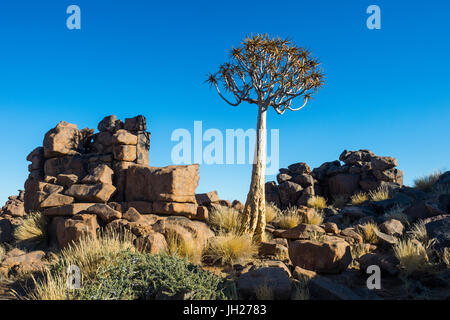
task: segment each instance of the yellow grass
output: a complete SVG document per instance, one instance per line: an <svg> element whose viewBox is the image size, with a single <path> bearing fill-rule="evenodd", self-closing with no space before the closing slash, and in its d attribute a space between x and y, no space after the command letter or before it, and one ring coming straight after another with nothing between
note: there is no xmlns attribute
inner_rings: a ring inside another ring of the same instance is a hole
<svg viewBox="0 0 450 320"><path fill-rule="evenodd" d="M310 198L307 203L308 207L309 207L317 209L322 209L326 208L327 204L326 203L326 199L320 196L314 196Z"/></svg>
<svg viewBox="0 0 450 320"><path fill-rule="evenodd" d="M423 220L420 220L417 222L411 227L410 232L412 238L417 240L423 243L425 243L429 241L428 235L425 224Z"/></svg>
<svg viewBox="0 0 450 320"><path fill-rule="evenodd" d="M18 226L14 233L15 239L20 242L40 242L45 240L47 236L47 219L39 212L31 212L26 216L21 225Z"/></svg>
<svg viewBox="0 0 450 320"><path fill-rule="evenodd" d="M374 230L378 231L378 227L376 223L372 222L368 222L364 224L359 228L358 227L358 232L363 238L364 242L374 244L378 242L378 238Z"/></svg>
<svg viewBox="0 0 450 320"><path fill-rule="evenodd" d="M372 201L381 201L386 200L390 198L389 191L386 187L381 187L374 190L373 190L369 192L369 196Z"/></svg>
<svg viewBox="0 0 450 320"><path fill-rule="evenodd" d="M240 213L233 208L222 207L219 209L214 208L209 215L208 220L209 224L216 229L222 232L228 233L229 232L238 233L240 225L239 220L240 222Z"/></svg>
<svg viewBox="0 0 450 320"><path fill-rule="evenodd" d="M210 239L206 247L203 255L206 261L210 261L213 263L218 263L222 265L232 265L238 263L246 263L254 258L258 252L257 246L248 235L238 235L230 233L217 236Z"/></svg>
<svg viewBox="0 0 450 320"><path fill-rule="evenodd" d="M168 232L166 235L166 239L168 246L168 254L175 255L179 257L185 258L191 262L196 264L200 263L203 249L200 245L192 240L188 240L184 239L175 232Z"/></svg>
<svg viewBox="0 0 450 320"><path fill-rule="evenodd" d="M88 236L82 236L80 240L75 243L71 243L67 248L61 250L59 262L62 266L62 270L66 270L68 266L74 265L80 268L82 286L84 281L89 281L93 279L99 267L105 258L113 259L121 253L127 250L135 250L132 241L132 236L126 232L119 234L112 231L106 231L97 238L93 238ZM34 280L35 288L32 292L28 294L28 299L39 300L58 300L69 299L67 285L66 286L67 276L64 271L61 273L52 273L47 272L42 280L38 281Z"/></svg>
<svg viewBox="0 0 450 320"><path fill-rule="evenodd" d="M352 205L359 205L369 200L369 196L365 193L360 192L360 193L355 194L351 196L351 201Z"/></svg>
<svg viewBox="0 0 450 320"><path fill-rule="evenodd" d="M408 239L403 241L399 241L393 248L395 255L400 262L400 264L404 269L405 273L410 273L417 270L421 270L425 268L428 264L428 258L426 250L420 242L412 239Z"/></svg>
<svg viewBox="0 0 450 320"><path fill-rule="evenodd" d="M273 203L266 202L265 211L266 209L266 222L269 223L276 219L281 213L281 210Z"/></svg>
<svg viewBox="0 0 450 320"><path fill-rule="evenodd" d="M427 192L431 191L433 186L438 180L442 173L441 171L437 171L425 176L421 177L414 180L414 187L419 189L425 192Z"/></svg>
<svg viewBox="0 0 450 320"><path fill-rule="evenodd" d="M313 215L309 216L308 215L304 222L304 223L314 225L320 225L322 224L324 219L323 214L323 213L317 210L315 210Z"/></svg>
<svg viewBox="0 0 450 320"><path fill-rule="evenodd" d="M298 208L296 207L288 207L288 208L284 210L277 220L277 224L279 228L284 229L290 229L295 227L301 223L302 219L298 213Z"/></svg>

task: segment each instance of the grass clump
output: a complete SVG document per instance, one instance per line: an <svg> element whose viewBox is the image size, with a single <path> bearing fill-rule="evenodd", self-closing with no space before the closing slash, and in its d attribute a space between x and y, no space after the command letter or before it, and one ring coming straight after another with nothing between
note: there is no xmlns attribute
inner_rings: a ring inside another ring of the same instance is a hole
<svg viewBox="0 0 450 320"><path fill-rule="evenodd" d="M284 229L290 229L295 227L301 223L302 223L302 219L299 214L298 212L298 208L294 206L290 206L282 212L282 213L276 221L279 228Z"/></svg>
<svg viewBox="0 0 450 320"><path fill-rule="evenodd" d="M384 215L384 216L387 220L389 219L393 219L397 220L401 222L405 225L409 225L410 224L410 220L408 216L404 213L404 208L398 205L395 205L395 206L388 210Z"/></svg>
<svg viewBox="0 0 450 320"><path fill-rule="evenodd" d="M369 196L365 193L360 192L351 196L351 201L352 205L359 205L369 200Z"/></svg>
<svg viewBox="0 0 450 320"><path fill-rule="evenodd" d="M228 299L237 297L234 287L229 285L224 279L200 268L184 259L177 256L163 255L153 255L135 250L128 236L109 233L101 235L98 239L85 238L63 250L60 255L60 259L46 272L41 280L34 280L34 287L27 296L28 299L45 300L122 300L145 299ZM81 271L81 289L72 290L66 286L67 277L66 270L69 265L77 265Z"/></svg>
<svg viewBox="0 0 450 320"><path fill-rule="evenodd" d="M266 222L269 223L275 220L281 213L281 211L274 203L270 202L266 202L265 210L266 214Z"/></svg>
<svg viewBox="0 0 450 320"><path fill-rule="evenodd" d="M414 187L425 192L429 192L433 190L432 189L433 185L437 182L439 178L442 174L442 172L438 171L437 171L425 176L421 177L414 180Z"/></svg>
<svg viewBox="0 0 450 320"><path fill-rule="evenodd" d="M210 214L209 213L208 221L211 226L218 231L227 233L230 232L234 233L238 233L240 225L240 213L236 209L232 208L224 207L218 208L214 208Z"/></svg>
<svg viewBox="0 0 450 320"><path fill-rule="evenodd" d="M322 224L324 219L323 214L321 211L316 210L313 212L315 213L310 216L306 216L306 218L304 219L303 223L314 225L320 225Z"/></svg>
<svg viewBox="0 0 450 320"><path fill-rule="evenodd" d="M428 234L426 228L425 222L422 220L420 220L413 224L409 232L411 238L419 241L423 243L427 243L429 240Z"/></svg>
<svg viewBox="0 0 450 320"><path fill-rule="evenodd" d="M380 187L375 190L373 190L369 192L369 196L371 200L376 202L386 200L390 198L389 189L383 186L381 187Z"/></svg>
<svg viewBox="0 0 450 320"><path fill-rule="evenodd" d="M314 196L309 199L308 199L307 203L308 207L323 210L327 205L326 200L324 197L318 196Z"/></svg>
<svg viewBox="0 0 450 320"><path fill-rule="evenodd" d="M357 231L363 238L364 242L374 244L378 242L378 236L376 235L376 231L378 231L378 227L376 223L372 222L367 222L359 227Z"/></svg>
<svg viewBox="0 0 450 320"><path fill-rule="evenodd" d="M47 238L47 228L48 222L45 216L44 216L39 212L35 211L28 214L24 219L21 225L17 227L14 233L14 237L18 243L32 243L37 244L45 242Z"/></svg>
<svg viewBox="0 0 450 320"><path fill-rule="evenodd" d="M427 266L429 259L425 248L419 241L412 239L407 239L398 242L393 248L395 255L399 261L404 270L407 274L411 273L417 270L423 270Z"/></svg>
<svg viewBox="0 0 450 320"><path fill-rule="evenodd" d="M255 257L258 252L257 246L248 235L238 235L231 233L221 235L211 238L206 247L203 256L206 261L213 263L218 263L222 265L232 265L238 263L246 263Z"/></svg>
<svg viewBox="0 0 450 320"><path fill-rule="evenodd" d="M189 261L193 263L197 264L201 262L201 257L203 248L197 243L193 240L189 238L183 238L177 233L172 231L168 231L166 235L166 239L168 247L168 254L177 256L181 258L185 258Z"/></svg>

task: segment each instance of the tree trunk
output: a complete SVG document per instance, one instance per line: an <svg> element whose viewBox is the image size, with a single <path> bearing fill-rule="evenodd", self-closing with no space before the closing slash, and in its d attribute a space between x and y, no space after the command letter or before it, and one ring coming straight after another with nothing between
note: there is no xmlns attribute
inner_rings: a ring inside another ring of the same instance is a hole
<svg viewBox="0 0 450 320"><path fill-rule="evenodd" d="M265 208L265 180L266 158L266 116L267 110L265 110L260 106L258 110L257 127L257 133L255 151L255 159L253 165L250 189L247 198L241 221L240 232L250 234L255 242L261 242L266 227Z"/></svg>

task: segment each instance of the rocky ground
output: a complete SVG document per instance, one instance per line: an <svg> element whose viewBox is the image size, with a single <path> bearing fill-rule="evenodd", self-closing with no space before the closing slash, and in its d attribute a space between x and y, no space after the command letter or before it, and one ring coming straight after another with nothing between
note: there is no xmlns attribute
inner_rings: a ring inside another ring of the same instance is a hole
<svg viewBox="0 0 450 320"><path fill-rule="evenodd" d="M199 297L254 299L450 299L450 210L450 172L436 174L418 181L415 187L403 186L403 172L396 168L396 158L378 156L367 150L344 151L337 161L327 162L313 170L305 163L297 163L280 170L277 181L266 183L267 223L265 240L257 246L236 231L243 204L238 201L221 200L215 191L203 194L195 194L199 178L199 166L171 166L162 168L148 167L149 136L145 119L141 116L120 121L113 115L100 121L96 135L92 129L77 130L76 125L63 122L46 134L42 145L28 155L30 174L23 191L9 199L0 212L0 299L34 298L59 298L40 293L32 278L42 278L47 269L55 277L67 276L57 266L75 256L73 243L81 243L102 261L128 261L128 250L132 260L141 261L147 269L162 261L186 272L179 278L182 287L192 285L190 293L174 285L170 295L164 286L151 289L151 299L186 299ZM95 264L96 273L84 278L90 295L79 295L72 298L103 297L91 294L99 281L111 281L112 264ZM381 287L373 289L367 287L368 272L374 265L381 271ZM221 279L236 288L233 294L212 294ZM201 289L196 287L197 280L190 279L194 266L199 266L206 282ZM102 238L105 231L128 235L126 240L114 241ZM167 255L189 260L188 266L184 262L160 259L151 256ZM111 293L113 298L143 297L142 292L130 291L126 297ZM134 279L127 279L128 283L107 283L114 286L135 288ZM164 283L167 270L155 269L163 278L151 281ZM107 280L98 272L107 269L111 272ZM85 257L76 253L81 265ZM123 265L132 271L135 266Z"/></svg>

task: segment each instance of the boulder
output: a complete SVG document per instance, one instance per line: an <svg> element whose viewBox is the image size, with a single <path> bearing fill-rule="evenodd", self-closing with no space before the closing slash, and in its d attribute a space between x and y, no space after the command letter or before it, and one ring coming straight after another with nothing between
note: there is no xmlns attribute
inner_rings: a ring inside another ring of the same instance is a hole
<svg viewBox="0 0 450 320"><path fill-rule="evenodd" d="M351 165L358 164L364 162L370 162L371 158L375 156L375 154L369 150L362 149L358 151L350 151L344 150L341 154L339 158L339 160L343 161L346 165Z"/></svg>
<svg viewBox="0 0 450 320"><path fill-rule="evenodd" d="M265 185L265 192L266 202L270 203L274 203L276 206L281 207L281 202L279 193L279 189L277 185L274 181L270 181L272 182L267 182Z"/></svg>
<svg viewBox="0 0 450 320"><path fill-rule="evenodd" d="M98 203L93 205L88 208L87 208L86 212L88 213L97 215L103 222L108 223L114 220L123 218L122 217L122 213L113 209L109 205L105 204Z"/></svg>
<svg viewBox="0 0 450 320"><path fill-rule="evenodd" d="M435 238L436 242L435 247L439 249L447 247L450 247L450 215L442 215L438 216L424 220L425 226L429 239Z"/></svg>
<svg viewBox="0 0 450 320"><path fill-rule="evenodd" d="M391 276L395 276L399 273L399 269L396 267L399 263L398 259L393 255L385 255L374 253L368 253L361 256L357 259L358 263L359 263L361 272L366 273L367 268L372 265L376 265L376 266L380 267L381 271L386 273Z"/></svg>
<svg viewBox="0 0 450 320"><path fill-rule="evenodd" d="M164 253L168 251L168 246L164 236L162 234L155 232L151 232L150 234L143 236L137 238L134 242L135 245L138 250L146 252L152 254L159 254Z"/></svg>
<svg viewBox="0 0 450 320"><path fill-rule="evenodd" d="M114 145L113 148L114 159L120 161L127 161L132 162L136 160L136 146L134 145Z"/></svg>
<svg viewBox="0 0 450 320"><path fill-rule="evenodd" d="M262 242L259 244L259 248L258 252L260 256L287 257L288 257L288 251L287 246L283 245L272 240L273 241L266 242Z"/></svg>
<svg viewBox="0 0 450 320"><path fill-rule="evenodd" d="M391 169L397 166L397 161L395 158L391 157L387 157L373 156L370 160L372 165L372 169L375 170L379 171L383 171Z"/></svg>
<svg viewBox="0 0 450 320"><path fill-rule="evenodd" d="M57 193L51 193L53 194L49 194L40 204L40 207L43 208L57 207L70 204L74 202L74 198L73 197Z"/></svg>
<svg viewBox="0 0 450 320"><path fill-rule="evenodd" d="M193 221L187 218L183 217L167 217L166 219L160 220L153 225L154 230L163 234L167 237L169 233L174 233L178 235L182 240L192 242L192 241L201 247L204 247L209 239L215 235L210 228L204 223L199 221Z"/></svg>
<svg viewBox="0 0 450 320"><path fill-rule="evenodd" d="M105 203L109 201L109 200L116 190L116 188L111 184L106 184L100 183L102 184L87 185L79 184L75 184L69 187L65 192L66 195L71 196L80 201L87 202L94 202Z"/></svg>
<svg viewBox="0 0 450 320"><path fill-rule="evenodd" d="M56 184L57 184L64 187L65 188L67 188L74 184L76 184L78 181L78 176L74 174L59 174L57 177Z"/></svg>
<svg viewBox="0 0 450 320"><path fill-rule="evenodd" d="M378 230L374 229L374 232L378 239L377 241L377 245L386 246L388 247L394 245L398 242L398 239L395 237L391 235L386 234Z"/></svg>
<svg viewBox="0 0 450 320"><path fill-rule="evenodd" d="M328 222L323 225L323 229L327 232L325 233L337 234L339 233L339 229L336 223L330 222Z"/></svg>
<svg viewBox="0 0 450 320"><path fill-rule="evenodd" d="M290 205L296 205L298 200L302 193L303 188L299 185L293 182L289 181L280 184L278 188L280 197L281 205L284 208L289 206Z"/></svg>
<svg viewBox="0 0 450 320"><path fill-rule="evenodd" d="M214 190L214 191L209 192L200 194L196 194L195 196L197 204L201 206L209 205L212 203L216 203L220 201L217 191Z"/></svg>
<svg viewBox="0 0 450 320"><path fill-rule="evenodd" d="M45 252L41 251L34 251L27 253L16 248L7 253L5 259L1 262L0 269L0 273L7 277L12 270L16 274L23 274L31 272L39 271L43 271L46 267L46 263L41 260L45 257Z"/></svg>
<svg viewBox="0 0 450 320"><path fill-rule="evenodd" d="M239 277L237 284L241 297L245 299L255 298L271 298L279 300L287 300L290 298L292 286L288 274L282 268L274 267L264 267L244 273ZM267 297L263 296L261 297L261 292L267 291L267 288L272 291Z"/></svg>
<svg viewBox="0 0 450 320"><path fill-rule="evenodd" d="M328 239L322 242L307 240L300 240L292 241L289 246L289 256L294 266L298 266L302 268L324 273L339 273L346 269L351 262L352 258L349 244L346 241L337 239L329 240Z"/></svg>
<svg viewBox="0 0 450 320"><path fill-rule="evenodd" d="M133 201L127 203L127 208L133 208L137 210L140 214L149 214L153 213L153 204L152 202L140 201Z"/></svg>
<svg viewBox="0 0 450 320"><path fill-rule="evenodd" d="M176 165L165 167L151 167L140 165L134 165L129 167L126 173L126 187L125 195L126 201L156 201L179 202L187 202L196 203L195 193L199 180L199 167L197 163L193 165Z"/></svg>
<svg viewBox="0 0 450 320"><path fill-rule="evenodd" d="M381 231L387 234L392 236L399 237L403 235L404 227L402 223L398 220L394 219L390 219L380 224L380 226L379 227Z"/></svg>
<svg viewBox="0 0 450 320"><path fill-rule="evenodd" d="M315 225L305 224L299 224L299 225L293 228L281 232L280 237L287 239L309 239L312 233L324 234L325 230L320 227Z"/></svg>
<svg viewBox="0 0 450 320"><path fill-rule="evenodd" d="M107 184L112 185L113 183L113 179L114 171L108 166L104 164L100 164L92 169L91 170L89 174L82 179L81 183L86 184Z"/></svg>
<svg viewBox="0 0 450 320"><path fill-rule="evenodd" d="M195 217L192 218L194 218L203 221L207 221L209 216L209 211L207 207L205 206L198 206L197 208L197 212Z"/></svg>
<svg viewBox="0 0 450 320"><path fill-rule="evenodd" d="M98 126L98 130L101 132L114 132L116 128L117 121L117 117L114 115L109 115L111 116L106 116L103 120L99 122Z"/></svg>
<svg viewBox="0 0 450 320"><path fill-rule="evenodd" d="M288 169L290 173L299 175L304 173L308 174L311 173L311 169L306 163L302 162L298 163L296 163L289 166L288 165Z"/></svg>
<svg viewBox="0 0 450 320"><path fill-rule="evenodd" d="M340 194L341 195L346 195L351 196L359 190L359 186L360 176L353 174L338 174L329 178L328 182L328 186L330 193L336 195Z"/></svg>
<svg viewBox="0 0 450 320"><path fill-rule="evenodd" d="M133 207L130 207L123 215L123 219L125 219L130 222L139 222L143 220L143 218L141 214Z"/></svg>
<svg viewBox="0 0 450 320"><path fill-rule="evenodd" d="M73 203L71 204L58 207L47 208L43 210L43 215L48 216L55 216L68 217L73 216L79 214L86 213L88 208L95 204L96 203Z"/></svg>
<svg viewBox="0 0 450 320"><path fill-rule="evenodd" d="M292 178L293 177L288 174L278 174L276 178L277 178L277 182L280 184L284 182L290 181Z"/></svg>
<svg viewBox="0 0 450 320"><path fill-rule="evenodd" d="M141 164L148 165L149 163L149 159L150 137L150 133L148 132L138 132L137 135L136 156L136 162L137 164Z"/></svg>
<svg viewBox="0 0 450 320"><path fill-rule="evenodd" d="M133 118L126 118L125 120L124 129L128 130L129 131L145 131L147 130L146 119L144 116L140 115L137 116Z"/></svg>
<svg viewBox="0 0 450 320"><path fill-rule="evenodd" d="M113 144L122 145L136 145L137 143L137 136L127 131L127 130L122 129L120 130L119 130L113 135L112 140Z"/></svg>
<svg viewBox="0 0 450 320"><path fill-rule="evenodd" d="M55 222L56 226L56 235L59 247L64 248L71 243L78 241L82 237L89 237L96 238L96 232L99 227L97 221L96 215L88 214L78 214L69 219L66 219L58 217Z"/></svg>
<svg viewBox="0 0 450 320"><path fill-rule="evenodd" d="M26 213L25 214L24 202L17 199L15 200L8 200L5 204L2 209L3 214L6 214L15 217L23 217Z"/></svg>
<svg viewBox="0 0 450 320"><path fill-rule="evenodd" d="M166 202L159 201L153 202L152 207L152 213L156 214L171 215L178 215L185 216L190 218L196 216L197 212L197 204L191 203Z"/></svg>
<svg viewBox="0 0 450 320"><path fill-rule="evenodd" d="M339 234L345 237L347 237L352 239L354 243L360 244L363 243L363 239L361 235L356 232L353 228L349 227L344 229Z"/></svg>
<svg viewBox="0 0 450 320"><path fill-rule="evenodd" d="M74 155L79 154L82 148L81 141L81 136L76 125L68 123L69 122L62 121L53 129L46 133L43 143L44 153L44 157L49 158L62 156L69 155Z"/></svg>
<svg viewBox="0 0 450 320"><path fill-rule="evenodd" d="M310 291L311 300L362 300L362 298L351 289L348 287L335 281L334 281L322 276L317 276L310 279L308 283L309 293Z"/></svg>
<svg viewBox="0 0 450 320"><path fill-rule="evenodd" d="M87 161L86 157L80 155L78 156L67 156L49 159L45 161L44 167L44 171L45 175L50 176L56 177L60 174L73 174L77 176L81 179L86 175L86 161Z"/></svg>
<svg viewBox="0 0 450 320"><path fill-rule="evenodd" d="M309 174L304 173L299 175L298 175L293 178L292 181L300 185L304 188L315 185L314 184L314 178Z"/></svg>

